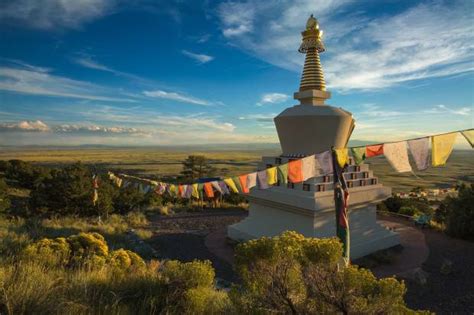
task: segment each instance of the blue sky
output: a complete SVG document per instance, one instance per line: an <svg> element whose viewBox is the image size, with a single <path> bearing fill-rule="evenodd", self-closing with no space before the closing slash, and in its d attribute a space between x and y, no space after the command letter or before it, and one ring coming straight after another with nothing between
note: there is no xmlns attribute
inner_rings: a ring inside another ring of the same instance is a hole
<svg viewBox="0 0 474 315"><path fill-rule="evenodd" d="M207 1L33 0L5 0L0 5L0 145L39 144L64 145L89 144L135 145L278 142L272 118L284 109L297 103L291 96L298 88L304 56L297 51L306 20L311 12L318 18L327 50L321 57L328 88L333 94L328 104L342 107L353 113L357 126L351 139L380 141L401 139L473 127L474 79L474 10L472 1L326 0L286 1Z"/></svg>

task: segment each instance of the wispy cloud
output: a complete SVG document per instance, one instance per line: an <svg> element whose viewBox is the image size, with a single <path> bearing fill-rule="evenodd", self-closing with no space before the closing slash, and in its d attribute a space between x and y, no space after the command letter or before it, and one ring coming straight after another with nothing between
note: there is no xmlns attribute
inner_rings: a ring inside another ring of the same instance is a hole
<svg viewBox="0 0 474 315"><path fill-rule="evenodd" d="M260 101L256 104L259 106L261 106L267 104L271 104L280 103L284 102L289 99L289 96L285 94L279 93L269 93L262 95Z"/></svg>
<svg viewBox="0 0 474 315"><path fill-rule="evenodd" d="M273 124L273 120L277 115L277 113L271 113L269 114L251 114L243 116L241 116L237 119L242 120L254 120L260 122L272 122Z"/></svg>
<svg viewBox="0 0 474 315"><path fill-rule="evenodd" d="M48 96L95 100L117 102L133 102L136 100L126 97L121 98L116 96L118 92L88 82L76 80L52 74L50 69L40 68L26 64L22 64L22 67L4 66L0 67L0 90L9 91L17 93L40 95Z"/></svg>
<svg viewBox="0 0 474 315"><path fill-rule="evenodd" d="M186 103L207 106L211 105L211 102L201 99L181 94L174 92L169 92L161 90L154 90L152 91L144 91L143 93L144 95L149 97L166 99Z"/></svg>
<svg viewBox="0 0 474 315"><path fill-rule="evenodd" d="M182 50L182 54L196 61L201 64L207 63L213 60L214 58L213 56L202 54L194 53L186 50Z"/></svg>
<svg viewBox="0 0 474 315"><path fill-rule="evenodd" d="M454 108L441 104L439 104L425 111L424 112L424 113L429 114L451 114L465 116L470 116L472 113L472 106L471 108L467 107Z"/></svg>
<svg viewBox="0 0 474 315"><path fill-rule="evenodd" d="M71 28L76 29L81 27L84 23L88 23L113 11L116 5L117 1L113 0L87 0L83 1L73 0L44 0L40 1L34 0L6 0L1 2L0 7L0 19L7 22L10 21L15 24L38 29L55 30L59 28Z"/></svg>
<svg viewBox="0 0 474 315"><path fill-rule="evenodd" d="M300 33L308 16L308 12L314 12L320 21L321 28L325 31L325 40L327 49L322 58L327 81L330 87L342 91L356 89L371 89L384 88L408 81L456 75L474 70L472 63L474 52L472 44L474 40L474 13L469 0L458 0L450 2L433 2L415 5L402 12L387 16L369 16L355 9L358 4L351 0L313 1L308 0L288 1L273 2L261 1L226 2L221 5L218 12L221 23L222 33L234 44L270 63L290 70L301 71L303 57L296 53L300 40Z"/></svg>

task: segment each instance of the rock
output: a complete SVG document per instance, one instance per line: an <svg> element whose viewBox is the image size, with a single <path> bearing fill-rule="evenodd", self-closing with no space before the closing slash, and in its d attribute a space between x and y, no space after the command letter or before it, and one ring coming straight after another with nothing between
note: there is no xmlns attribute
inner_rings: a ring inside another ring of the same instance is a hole
<svg viewBox="0 0 474 315"><path fill-rule="evenodd" d="M441 274L448 275L452 272L453 267L453 263L452 261L448 259L444 259L440 268L440 270Z"/></svg>

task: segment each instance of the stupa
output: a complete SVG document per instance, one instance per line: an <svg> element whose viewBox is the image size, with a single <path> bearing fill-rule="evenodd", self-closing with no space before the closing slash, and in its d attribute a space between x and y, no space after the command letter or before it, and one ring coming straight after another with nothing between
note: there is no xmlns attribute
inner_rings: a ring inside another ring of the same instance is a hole
<svg viewBox="0 0 474 315"><path fill-rule="evenodd" d="M302 43L298 51L306 54L299 90L293 97L301 103L286 109L274 119L282 151L281 156L263 157L258 166L258 171L299 158L326 151L332 147L339 148L346 147L355 125L352 114L344 109L326 105L325 101L332 95L326 89L324 77L319 54L325 51L322 39L323 32L319 28L318 21L311 15L302 34ZM287 230L296 231L308 237L332 237L336 235L335 211L332 174L323 174L316 162L315 171L316 176L298 184L277 185L267 189L252 188L249 197L249 214L246 219L228 227L228 237L238 242L265 236L276 236ZM351 258L355 259L382 249L392 247L400 243L398 234L379 224L376 219L376 204L390 196L391 189L382 185L374 175L367 164L355 165L352 160L345 174L349 188L349 215L351 242Z"/></svg>

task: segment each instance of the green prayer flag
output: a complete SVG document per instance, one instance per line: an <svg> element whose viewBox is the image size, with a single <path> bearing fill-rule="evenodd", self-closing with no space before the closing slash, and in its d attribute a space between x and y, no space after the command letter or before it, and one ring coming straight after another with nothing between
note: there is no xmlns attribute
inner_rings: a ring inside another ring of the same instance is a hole
<svg viewBox="0 0 474 315"><path fill-rule="evenodd" d="M199 197L200 200L204 200L203 196L204 197L203 191L204 185L203 183L202 183L198 183L198 187Z"/></svg>
<svg viewBox="0 0 474 315"><path fill-rule="evenodd" d="M288 179L288 164L283 164L278 166L278 179L280 183L281 184L285 184L286 186Z"/></svg>
<svg viewBox="0 0 474 315"><path fill-rule="evenodd" d="M351 152L353 157L356 164L357 165L361 164L365 159L366 157L366 148L364 147L357 147L355 148L351 148Z"/></svg>
<svg viewBox="0 0 474 315"><path fill-rule="evenodd" d="M244 192L243 191L242 187L240 183L239 177L235 176L237 177L232 177L232 179L233 181L240 193Z"/></svg>

